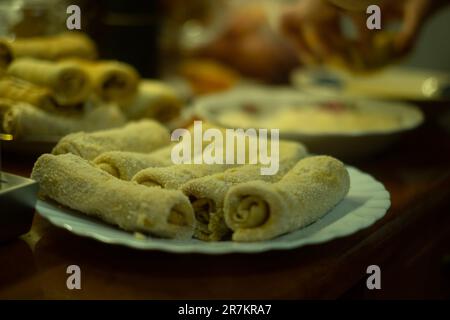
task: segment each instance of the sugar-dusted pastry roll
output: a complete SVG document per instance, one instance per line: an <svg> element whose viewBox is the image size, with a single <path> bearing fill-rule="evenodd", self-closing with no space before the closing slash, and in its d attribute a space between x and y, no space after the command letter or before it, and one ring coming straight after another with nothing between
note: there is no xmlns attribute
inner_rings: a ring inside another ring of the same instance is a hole
<svg viewBox="0 0 450 320"><path fill-rule="evenodd" d="M122 103L134 97L137 92L140 77L135 68L128 64L122 62L110 60L94 61L75 59L70 61L76 64L84 70L89 76L93 90L97 97L104 101L111 102L118 102Z"/></svg>
<svg viewBox="0 0 450 320"><path fill-rule="evenodd" d="M39 183L40 189L40 195L54 200L61 204L89 215L94 216L128 231L143 232L162 237L186 239L192 237L195 220L189 201L180 191L157 188L150 188L127 181L120 180L93 166L86 160L72 154L58 155L44 154L37 161L34 166L31 177Z"/></svg>
<svg viewBox="0 0 450 320"><path fill-rule="evenodd" d="M164 167L172 165L172 162L170 156L172 146L162 148L150 153L129 152L121 151L112 151L103 153L94 159L94 164L99 168L122 180L131 180L135 174L144 169L152 167Z"/></svg>
<svg viewBox="0 0 450 320"><path fill-rule="evenodd" d="M95 59L97 56L97 50L94 43L86 34L71 31L52 36L33 37L25 38L17 38L13 40L9 40L4 38L0 38L0 48L5 48L0 50L4 52L0 58L8 64L15 58L29 57L47 60L57 60L65 58L70 58Z"/></svg>
<svg viewBox="0 0 450 320"><path fill-rule="evenodd" d="M168 130L163 126L157 122L152 120L141 120L143 121L134 122L120 128L105 130L89 133L81 132L70 134L61 139L52 151L53 154L73 153L91 161L104 152L113 151L127 151L148 153L170 143L170 138Z"/></svg>
<svg viewBox="0 0 450 320"><path fill-rule="evenodd" d="M0 97L15 101L19 101L28 103L33 105L39 108L44 110L53 111L57 108L57 104L54 97L52 93L49 89L35 85L26 81L14 78L9 77L5 77L0 80Z"/></svg>
<svg viewBox="0 0 450 320"><path fill-rule="evenodd" d="M116 151L107 152L103 153L94 159L96 166L118 178L125 180L130 180L141 170L152 167L164 167L173 165L174 163L171 158L172 151L176 143L170 143L168 145L149 153ZM204 127L209 128L213 128L213 125L205 122ZM191 142L191 153L195 156L193 145L193 139ZM189 133L193 133L194 128L192 126L187 129ZM203 147L208 142L202 141Z"/></svg>
<svg viewBox="0 0 450 320"><path fill-rule="evenodd" d="M72 105L84 102L91 90L89 78L86 72L75 63L68 61L54 63L56 62L26 58L15 59L8 68L7 73L12 76L28 81L41 86L47 87L51 89L57 101L61 105Z"/></svg>
<svg viewBox="0 0 450 320"><path fill-rule="evenodd" d="M164 122L169 121L177 117L180 113L182 105L182 101L177 95L174 89L160 81L150 80L144 80L140 82L136 96L128 103L123 108L124 112L130 119L151 118Z"/></svg>
<svg viewBox="0 0 450 320"><path fill-rule="evenodd" d="M296 164L301 159L307 155L307 150L302 144L293 142L280 141L279 148L279 169L277 173L273 175L261 175L261 165L246 165L233 168L227 170L222 173L207 176L192 180L183 185L181 189L190 199L196 216L197 222L195 237L202 240L217 241L221 239L229 233L230 229L226 226L223 215L223 205L225 196L230 187L236 184L256 180L261 180L271 182L276 182Z"/></svg>
<svg viewBox="0 0 450 320"><path fill-rule="evenodd" d="M224 204L225 223L233 230L232 239L236 241L258 241L267 240L283 234L309 225L322 217L345 197L349 190L350 182L349 175L344 165L336 159L326 156L315 156L301 160L279 181L275 183L269 183L261 180L238 184L230 188L226 196Z"/></svg>
<svg viewBox="0 0 450 320"><path fill-rule="evenodd" d="M132 181L151 187L157 186L169 189L179 189L184 184L191 180L225 171L225 170L232 165L218 164L182 164L178 165L174 165L166 167L152 167L141 170L133 177Z"/></svg>
<svg viewBox="0 0 450 320"><path fill-rule="evenodd" d="M66 135L73 132L82 131L90 131L107 129L122 126L127 121L117 106L101 106L87 111L81 115L74 115L68 116L46 112L29 104L18 102L4 114L2 122L4 131L11 134L16 138L31 137L58 137Z"/></svg>

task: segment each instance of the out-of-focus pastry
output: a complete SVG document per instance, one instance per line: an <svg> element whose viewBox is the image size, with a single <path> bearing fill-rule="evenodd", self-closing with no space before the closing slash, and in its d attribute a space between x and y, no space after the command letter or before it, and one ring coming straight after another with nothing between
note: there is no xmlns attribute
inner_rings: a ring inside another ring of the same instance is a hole
<svg viewBox="0 0 450 320"><path fill-rule="evenodd" d="M142 80L139 85L138 91L136 95L132 100L132 101L124 105L123 109L128 118L132 119L151 118L163 122L167 122L179 116L182 106L182 101L171 87L159 81L151 80Z"/></svg>
<svg viewBox="0 0 450 320"><path fill-rule="evenodd" d="M180 73L189 83L194 93L200 95L227 90L234 86L239 80L239 75L231 69L217 62L210 60L189 60L182 64L180 68Z"/></svg>
<svg viewBox="0 0 450 320"><path fill-rule="evenodd" d="M40 196L49 198L61 204L84 213L101 219L128 231L143 232L162 237L188 239L192 236L195 222L189 200L180 191L157 188L150 188L126 181L120 180L93 166L86 160L72 154L58 155L44 154L37 161L34 166L31 177L40 183Z"/></svg>
<svg viewBox="0 0 450 320"><path fill-rule="evenodd" d="M224 211L226 224L233 230L232 238L236 241L258 241L267 240L288 232L304 227L314 222L322 217L345 197L348 192L350 183L348 172L342 162L327 156L318 156L302 159L279 181L275 183L269 183L261 180L238 184L230 188L224 203Z"/></svg>
<svg viewBox="0 0 450 320"><path fill-rule="evenodd" d="M47 88L35 85L26 81L14 78L9 77L5 77L0 80L0 97L8 99L15 101L25 102L44 110L53 111L57 109L57 103L51 91Z"/></svg>
<svg viewBox="0 0 450 320"><path fill-rule="evenodd" d="M88 74L93 90L97 97L106 102L114 102L125 103L132 99L137 92L140 77L135 68L128 64L122 62L110 60L93 61L77 59L71 59L70 61L83 69Z"/></svg>
<svg viewBox="0 0 450 320"><path fill-rule="evenodd" d="M7 73L12 76L28 81L40 86L46 87L51 89L59 105L74 105L85 101L91 90L88 76L86 72L76 64L69 62L60 62L56 63L43 60L25 58L21 59L15 59L8 68Z"/></svg>
<svg viewBox="0 0 450 320"><path fill-rule="evenodd" d="M4 113L2 121L3 130L7 133L12 134L15 138L58 137L66 135L73 132L82 131L91 131L107 129L122 126L127 121L117 106L102 106L89 110L82 114L77 116L73 115L67 116L59 114L50 113L23 102L16 103Z"/></svg>
<svg viewBox="0 0 450 320"><path fill-rule="evenodd" d="M120 128L99 131L90 133L80 132L70 134L61 139L52 151L53 154L73 153L85 159L92 160L102 153L110 151L127 151L148 153L169 144L170 140L170 136L168 130L156 121L148 120L141 120L143 121L134 122Z"/></svg>
<svg viewBox="0 0 450 320"><path fill-rule="evenodd" d="M71 31L52 36L48 36L24 38L17 38L11 41L0 37L0 65L6 66L17 58L28 57L47 60L59 60L65 58L70 58L95 59L97 56L97 50L95 44L86 34L78 32Z"/></svg>

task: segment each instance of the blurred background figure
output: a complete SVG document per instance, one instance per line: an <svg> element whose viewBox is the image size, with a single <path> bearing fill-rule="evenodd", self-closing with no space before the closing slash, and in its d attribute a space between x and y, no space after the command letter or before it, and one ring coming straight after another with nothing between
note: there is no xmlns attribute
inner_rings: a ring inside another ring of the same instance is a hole
<svg viewBox="0 0 450 320"><path fill-rule="evenodd" d="M379 1L357 0L300 0L285 11L281 20L282 30L295 44L299 56L304 64L324 63L337 57L352 67L359 62L355 56L359 56L360 60L368 60L369 65L374 60L378 67L396 60L410 52L415 45L428 18L449 1L443 0L401 0L397 1L383 0ZM382 15L382 31L369 30L366 25L366 8L371 4L380 4ZM433 37L428 37L428 42L432 38L436 41L444 30L448 30L448 26L440 30L435 30ZM381 43L376 43L376 37L382 35L386 39ZM345 18L351 22L343 27L341 22Z"/></svg>
<svg viewBox="0 0 450 320"><path fill-rule="evenodd" d="M193 41L194 37L180 35L179 43L185 57L208 58L232 69L243 76L270 83L282 83L288 81L290 72L298 65L319 65L323 64L359 73L373 71L394 63L417 67L438 69L442 71L450 70L450 46L445 38L445 31L449 29L450 8L444 6L448 0L379 0L375 1L361 0L283 0L247 1L231 0L215 2L209 13L210 20L200 28L189 18L183 25L184 35L194 34L199 41ZM382 15L382 31L368 30L366 24L367 16L366 9L369 4L380 4ZM206 68L208 72L219 68ZM184 7L180 2L177 7Z"/></svg>
<svg viewBox="0 0 450 320"><path fill-rule="evenodd" d="M450 9L444 6L448 0L265 0L195 0L187 2L180 0L132 1L110 0L91 1L83 0L5 0L0 2L0 34L15 37L25 37L54 34L65 30L65 8L70 4L78 4L82 9L82 30L90 35L98 45L100 57L107 59L116 59L132 64L144 77L161 77L165 79L181 74L194 88L194 92L199 94L230 88L243 78L270 83L287 83L292 70L302 64L307 66L321 64L336 66L353 71L371 71L395 62L420 67L450 70L450 47L445 34L450 27ZM382 31L369 31L366 27L366 6L376 3L382 7Z"/></svg>

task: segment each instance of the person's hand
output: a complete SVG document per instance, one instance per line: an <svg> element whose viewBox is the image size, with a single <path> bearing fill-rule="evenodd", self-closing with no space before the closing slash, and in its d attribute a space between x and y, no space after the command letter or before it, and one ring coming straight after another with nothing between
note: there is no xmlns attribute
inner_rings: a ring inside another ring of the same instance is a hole
<svg viewBox="0 0 450 320"><path fill-rule="evenodd" d="M281 20L282 31L293 41L297 48L300 59L307 64L315 64L323 62L333 56L338 56L345 61L350 61L349 52L353 52L352 48L359 51L361 55L370 54L372 40L377 31L369 30L366 25L367 14L361 5L366 2L359 0L303 0L294 6L286 9ZM390 53L392 59L406 54L413 46L425 19L432 11L436 0L387 0L379 2L382 13L382 25L394 21L402 22L402 27L393 38L393 49ZM340 18L344 14L350 17L356 28L358 34L356 40L351 40L345 37L341 29Z"/></svg>

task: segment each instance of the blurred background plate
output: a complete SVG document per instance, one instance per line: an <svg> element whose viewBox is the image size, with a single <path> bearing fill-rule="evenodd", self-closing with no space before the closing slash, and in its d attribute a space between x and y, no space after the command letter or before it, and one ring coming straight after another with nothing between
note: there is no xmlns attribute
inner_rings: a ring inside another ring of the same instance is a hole
<svg viewBox="0 0 450 320"><path fill-rule="evenodd" d="M291 81L293 85L306 92L328 96L343 95L347 97L359 98L364 97L383 99L417 101L431 101L450 100L450 77L447 73L418 68L396 67L388 67L376 72L360 74L352 74L347 72L326 68L298 69L291 74Z"/></svg>
<svg viewBox="0 0 450 320"><path fill-rule="evenodd" d="M272 250L288 250L311 244L316 244L326 242L336 238L350 235L373 224L384 216L390 206L390 195L383 185L371 176L352 167L348 167L351 181L349 193L339 204L321 219L307 227L276 238L269 241L246 243L240 243L228 241L214 242L205 242L193 239L187 241L153 238L149 236L144 239L136 237L131 233L119 229L73 210L67 209L53 202L38 201L36 210L53 224L78 235L92 238L105 243L125 245L132 248L146 250L157 250L176 253L192 253L215 254L238 253L254 253Z"/></svg>
<svg viewBox="0 0 450 320"><path fill-rule="evenodd" d="M411 104L399 102L393 102L331 96L321 96L302 93L297 90L288 88L246 87L224 93L211 95L198 99L194 104L195 113L198 118L229 128L261 128L261 123L256 120L252 123L253 119L264 119L265 128L278 128L276 127L266 126L275 116L276 112L286 107L293 109L308 107L340 108L342 106L357 110L358 113L375 113L385 114L398 120L398 124L394 127L376 130L372 129L338 130L334 131L324 125L323 130L307 131L303 130L301 121L296 122L295 118L288 119L291 124L295 124L296 128L280 128L280 138L299 141L307 145L310 151L317 154L328 154L347 160L351 160L369 156L385 150L400 138L402 134L417 127L423 123L424 117L420 109ZM223 116L229 112L228 116Z"/></svg>

